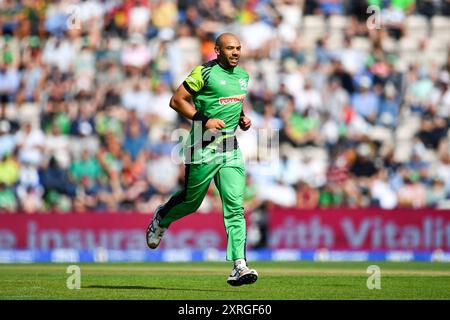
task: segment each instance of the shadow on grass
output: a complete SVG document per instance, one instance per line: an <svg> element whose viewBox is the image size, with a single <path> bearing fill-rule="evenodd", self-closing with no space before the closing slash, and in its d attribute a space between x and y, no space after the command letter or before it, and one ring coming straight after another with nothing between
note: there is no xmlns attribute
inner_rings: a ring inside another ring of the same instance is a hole
<svg viewBox="0 0 450 320"><path fill-rule="evenodd" d="M207 289L185 288L173 288L159 287L137 286L132 286L126 285L122 286L102 285L92 285L88 286L83 286L83 288L102 289L124 289L128 290L132 289L139 290L163 290L184 291L188 291L209 292L231 292L235 293L238 291L234 290L221 290Z"/></svg>

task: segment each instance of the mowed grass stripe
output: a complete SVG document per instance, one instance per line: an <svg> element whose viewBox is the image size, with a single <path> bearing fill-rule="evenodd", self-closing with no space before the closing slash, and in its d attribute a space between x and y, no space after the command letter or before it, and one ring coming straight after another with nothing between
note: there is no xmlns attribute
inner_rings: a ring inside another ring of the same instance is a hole
<svg viewBox="0 0 450 320"><path fill-rule="evenodd" d="M251 264L260 272L260 279L253 285L234 288L226 284L226 278L230 270L229 263L203 263L194 263L81 264L81 290L70 290L66 288L66 269L69 264L0 265L0 299L223 299L227 300L244 299L256 300L261 299L289 300L310 299L450 299L450 269L448 265L439 263L404 263L338 262L334 263L310 262L256 262ZM382 290L367 290L366 283L369 274L365 273L368 266L374 264L379 265L382 273Z"/></svg>
<svg viewBox="0 0 450 320"><path fill-rule="evenodd" d="M408 263L402 262L396 263L390 262L383 262L379 263L373 262L348 262L344 263L340 262L256 262L251 265L258 269L259 272L274 276L279 275L320 275L365 275L368 265L375 265L379 266L383 275L446 276L450 276L450 264L440 263ZM125 264L78 264L84 274L93 274L100 275L128 273L131 269L134 274L154 275L155 273L174 274L186 273L191 274L199 274L222 275L230 272L230 263L199 262L201 263L149 263ZM0 265L0 270L3 273L10 271L18 274L22 271L26 272L32 270L41 277L48 276L48 272L65 271L68 264L49 264L43 265L39 264L27 265Z"/></svg>

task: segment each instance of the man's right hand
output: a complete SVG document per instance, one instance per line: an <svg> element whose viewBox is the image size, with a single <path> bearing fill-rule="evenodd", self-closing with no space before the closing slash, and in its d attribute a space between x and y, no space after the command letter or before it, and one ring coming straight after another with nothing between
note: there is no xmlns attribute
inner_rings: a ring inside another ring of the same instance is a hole
<svg viewBox="0 0 450 320"><path fill-rule="evenodd" d="M206 124L205 127L207 129L213 130L218 129L216 130L221 129L225 127L225 124L223 120L214 118L213 119L209 119Z"/></svg>

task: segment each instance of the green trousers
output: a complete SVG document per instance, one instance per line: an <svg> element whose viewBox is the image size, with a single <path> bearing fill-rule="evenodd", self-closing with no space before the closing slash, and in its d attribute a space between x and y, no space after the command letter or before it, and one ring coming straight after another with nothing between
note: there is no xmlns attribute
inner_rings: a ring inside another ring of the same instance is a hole
<svg viewBox="0 0 450 320"><path fill-rule="evenodd" d="M245 169L241 150L237 149L225 152L217 152L208 149L203 151L202 160L198 163L194 163L186 164L184 188L173 195L162 207L158 212L161 218L160 225L167 228L173 222L187 215L196 211L200 206L206 194L212 179L213 179L221 197L223 214L223 220L227 235L227 260L245 259L246 231L246 224L244 216L243 199L243 195L245 188Z"/></svg>

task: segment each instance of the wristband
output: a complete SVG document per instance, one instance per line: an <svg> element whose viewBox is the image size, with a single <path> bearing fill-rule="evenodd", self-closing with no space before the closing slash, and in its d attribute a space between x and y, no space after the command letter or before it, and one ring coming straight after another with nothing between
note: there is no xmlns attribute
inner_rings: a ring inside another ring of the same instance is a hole
<svg viewBox="0 0 450 320"><path fill-rule="evenodd" d="M194 121L201 121L202 125L202 127L205 127L207 122L209 119L208 117L199 111L197 111L194 115L192 119Z"/></svg>

